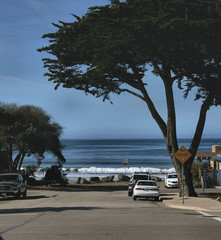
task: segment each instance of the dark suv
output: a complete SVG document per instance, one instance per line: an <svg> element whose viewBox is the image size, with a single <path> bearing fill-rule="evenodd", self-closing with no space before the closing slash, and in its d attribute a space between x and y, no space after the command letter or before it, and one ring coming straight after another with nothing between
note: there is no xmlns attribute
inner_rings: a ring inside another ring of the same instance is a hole
<svg viewBox="0 0 221 240"><path fill-rule="evenodd" d="M65 174L63 170L57 166L55 165L51 166L46 172L46 174L43 180L43 181L46 186L50 184L50 185L58 183L61 185L66 186L64 185L68 184L68 180L66 176L68 174Z"/></svg>
<svg viewBox="0 0 221 240"><path fill-rule="evenodd" d="M132 176L129 181L128 190L128 196L132 196L134 187L138 180L151 180L151 178L149 172L134 172Z"/></svg>

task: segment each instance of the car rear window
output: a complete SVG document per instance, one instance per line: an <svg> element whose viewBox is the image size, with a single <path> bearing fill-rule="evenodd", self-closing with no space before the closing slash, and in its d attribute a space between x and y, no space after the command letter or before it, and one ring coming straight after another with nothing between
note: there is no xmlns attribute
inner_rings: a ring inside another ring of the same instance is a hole
<svg viewBox="0 0 221 240"><path fill-rule="evenodd" d="M177 175L168 175L168 178L177 178Z"/></svg>
<svg viewBox="0 0 221 240"><path fill-rule="evenodd" d="M149 178L149 176L147 175L134 175L134 179L137 180L148 180Z"/></svg>

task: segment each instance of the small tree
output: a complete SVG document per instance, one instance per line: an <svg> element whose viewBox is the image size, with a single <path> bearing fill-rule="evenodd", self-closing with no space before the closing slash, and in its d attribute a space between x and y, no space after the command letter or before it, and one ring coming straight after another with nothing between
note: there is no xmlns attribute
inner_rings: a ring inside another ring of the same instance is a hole
<svg viewBox="0 0 221 240"><path fill-rule="evenodd" d="M62 131L62 127L53 121L51 117L44 112L41 108L29 105L22 106L18 107L17 105L1 104L0 107L0 148L3 150L8 151L9 155L9 163L11 170L20 170L25 156L29 156L34 155L38 160L38 164L40 164L45 152L49 152L53 154L57 157L59 165L66 161L61 151L62 147L59 138ZM12 159L13 151L17 153L15 159Z"/></svg>
<svg viewBox="0 0 221 240"><path fill-rule="evenodd" d="M126 92L141 99L147 106L153 118L160 128L166 143L169 154L178 174L179 181L181 181L181 163L173 156L178 149L176 125L175 101L173 91L174 83L178 83L178 88L183 89L185 98L192 89L196 89L196 100L201 99L203 100L195 133L189 150L193 156L184 164L185 186L185 195L196 196L192 183L191 166L200 143L206 119L207 112L212 105L221 105L220 67L221 53L220 47L221 37L220 31L221 27L221 0L199 0L195 1L175 0L128 0L121 2L117 0L112 0L109 5L98 7L91 7L85 16L81 18L74 15L77 21L71 23L53 24L58 28L57 32L46 34L42 38L49 38L49 45L38 50L46 51L54 57L43 59L44 67L48 68L47 77L56 84L55 89L61 85L66 88L74 88L99 97L110 100L110 93L120 94ZM155 107L153 102L149 95L148 80L145 75L148 70L160 78L165 89L167 113L167 121L163 119Z"/></svg>

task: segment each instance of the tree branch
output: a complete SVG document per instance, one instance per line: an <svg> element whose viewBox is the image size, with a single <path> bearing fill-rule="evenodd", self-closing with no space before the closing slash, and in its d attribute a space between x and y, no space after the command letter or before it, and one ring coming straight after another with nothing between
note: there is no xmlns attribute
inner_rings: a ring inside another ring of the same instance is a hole
<svg viewBox="0 0 221 240"><path fill-rule="evenodd" d="M19 152L15 158L14 162L13 163L13 169L16 170L17 170L17 168L19 161L21 157L21 153Z"/></svg>
<svg viewBox="0 0 221 240"><path fill-rule="evenodd" d="M171 77L170 69L165 66L163 66L163 72L165 73L161 74L162 81L163 79L165 89L167 106L167 140L166 138L168 150L170 154L174 154L177 151L178 147L177 139L176 126L176 117L174 99L173 91L172 84L173 86L173 81Z"/></svg>
<svg viewBox="0 0 221 240"><path fill-rule="evenodd" d="M127 92L141 99L141 100L145 101L145 98L142 96L128 89L120 89L121 92Z"/></svg>
<svg viewBox="0 0 221 240"><path fill-rule="evenodd" d="M140 90L142 93L144 97L144 101L145 101L151 114L153 118L156 122L161 130L164 137L166 140L167 134L167 127L164 121L159 114L154 105L146 90L142 81L141 80L142 84L141 86L140 84Z"/></svg>

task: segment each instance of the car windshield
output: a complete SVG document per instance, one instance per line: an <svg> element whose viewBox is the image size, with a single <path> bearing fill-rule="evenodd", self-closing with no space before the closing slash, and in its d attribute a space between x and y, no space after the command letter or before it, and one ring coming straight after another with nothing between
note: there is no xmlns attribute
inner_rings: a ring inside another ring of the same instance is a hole
<svg viewBox="0 0 221 240"><path fill-rule="evenodd" d="M173 174L175 175L169 175L168 178L177 178L177 175Z"/></svg>
<svg viewBox="0 0 221 240"><path fill-rule="evenodd" d="M0 182L11 182L18 181L18 176L16 175L3 175L1 176L0 177Z"/></svg>
<svg viewBox="0 0 221 240"><path fill-rule="evenodd" d="M153 182L140 181L136 184L139 185L152 186L156 186L156 184L157 183Z"/></svg>

